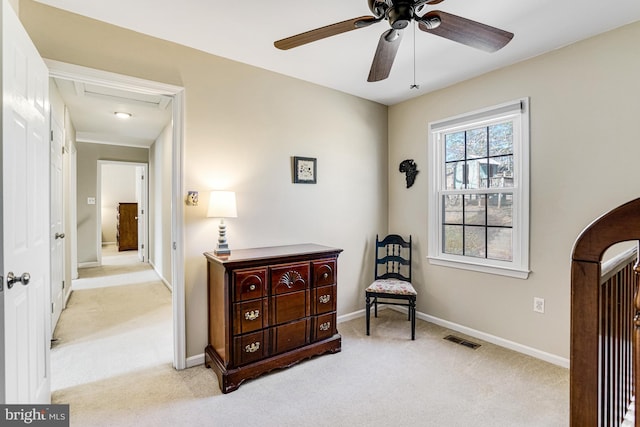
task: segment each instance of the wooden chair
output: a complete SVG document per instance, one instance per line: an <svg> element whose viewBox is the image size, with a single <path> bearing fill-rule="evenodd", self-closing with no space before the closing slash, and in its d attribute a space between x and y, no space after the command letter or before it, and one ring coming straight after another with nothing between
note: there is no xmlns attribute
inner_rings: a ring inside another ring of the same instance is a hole
<svg viewBox="0 0 640 427"><path fill-rule="evenodd" d="M377 303L382 299L381 303L408 307L408 319L411 323L411 339L415 341L415 311L417 294L411 283L411 263L412 241L410 235L408 242L396 234L391 234L380 240L376 234L374 282L365 290L366 300L366 334L370 336L370 310L373 303L376 318L378 316Z"/></svg>

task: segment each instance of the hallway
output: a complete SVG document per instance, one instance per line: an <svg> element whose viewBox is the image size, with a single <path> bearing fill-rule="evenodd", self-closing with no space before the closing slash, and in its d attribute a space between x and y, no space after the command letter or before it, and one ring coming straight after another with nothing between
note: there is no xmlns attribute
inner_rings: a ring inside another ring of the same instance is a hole
<svg viewBox="0 0 640 427"><path fill-rule="evenodd" d="M171 294L149 264L139 262L136 251L119 253L112 247L105 247L103 251L103 266L79 269L79 278L73 281L73 291L53 335L54 340L51 353L52 387L52 401L72 404L73 389L108 378L161 365L172 366L172 313Z"/></svg>

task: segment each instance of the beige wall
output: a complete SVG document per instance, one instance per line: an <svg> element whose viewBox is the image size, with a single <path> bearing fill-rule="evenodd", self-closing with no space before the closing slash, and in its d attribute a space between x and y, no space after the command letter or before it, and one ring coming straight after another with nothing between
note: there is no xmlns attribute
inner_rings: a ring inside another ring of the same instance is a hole
<svg viewBox="0 0 640 427"><path fill-rule="evenodd" d="M77 235L78 263L93 263L98 262L97 255L98 235L97 237L98 204L90 206L86 200L90 197L98 198L97 178L98 174L98 160L148 163L148 149L78 142L77 147Z"/></svg>
<svg viewBox="0 0 640 427"><path fill-rule="evenodd" d="M227 220L229 245L237 248L310 242L343 248L339 263L338 313L346 315L363 307L363 291L372 269L369 247L376 233L384 233L387 228L387 107L328 89L77 16L27 0L20 2L20 18L43 57L185 87L186 106L185 137L185 189L201 191L200 207L185 207L185 284L187 315L187 356L201 355L206 344L206 265L202 253L214 249L217 233L217 221L205 217L209 189L229 189L237 192L238 218ZM318 158L318 185L292 185L291 157L297 155Z"/></svg>
<svg viewBox="0 0 640 427"><path fill-rule="evenodd" d="M639 195L637 160L640 156L640 141L637 128L640 111L638 100L640 93L640 22L392 107L389 111L390 175L390 230L415 234L420 263L420 274L416 275L419 295L418 310L436 317L563 357L569 357L570 259L573 243L581 230L600 214ZM531 98L531 220L530 265L532 272L527 281L430 265L426 259L427 249L427 186L429 182L429 160L427 156L427 126L429 122L526 96ZM405 158L415 159L421 171L414 186L408 190L403 188L403 177L396 172L398 163ZM533 296L546 298L545 314L533 313Z"/></svg>

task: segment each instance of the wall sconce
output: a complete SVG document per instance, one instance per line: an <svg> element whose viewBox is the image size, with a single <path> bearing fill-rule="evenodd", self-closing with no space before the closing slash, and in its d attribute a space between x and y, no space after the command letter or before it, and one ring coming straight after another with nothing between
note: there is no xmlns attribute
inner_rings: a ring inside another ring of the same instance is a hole
<svg viewBox="0 0 640 427"><path fill-rule="evenodd" d="M214 218L220 218L218 243L214 251L215 255L230 255L230 250L227 243L226 234L226 226L224 222L224 218L233 218L237 217L237 212L235 192L229 191L212 191L210 195L207 217Z"/></svg>

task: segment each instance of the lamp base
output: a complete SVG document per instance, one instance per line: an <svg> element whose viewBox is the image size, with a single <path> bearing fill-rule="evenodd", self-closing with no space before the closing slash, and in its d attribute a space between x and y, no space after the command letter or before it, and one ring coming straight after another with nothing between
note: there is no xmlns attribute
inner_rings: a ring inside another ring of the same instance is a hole
<svg viewBox="0 0 640 427"><path fill-rule="evenodd" d="M230 255L231 252L228 246L229 245L225 243L223 244L218 244L216 248L214 250L214 254L217 255Z"/></svg>
<svg viewBox="0 0 640 427"><path fill-rule="evenodd" d="M221 219L219 226L219 235L217 244L214 250L214 255L230 255L231 252L228 245L226 237L226 224L224 223L224 219Z"/></svg>

